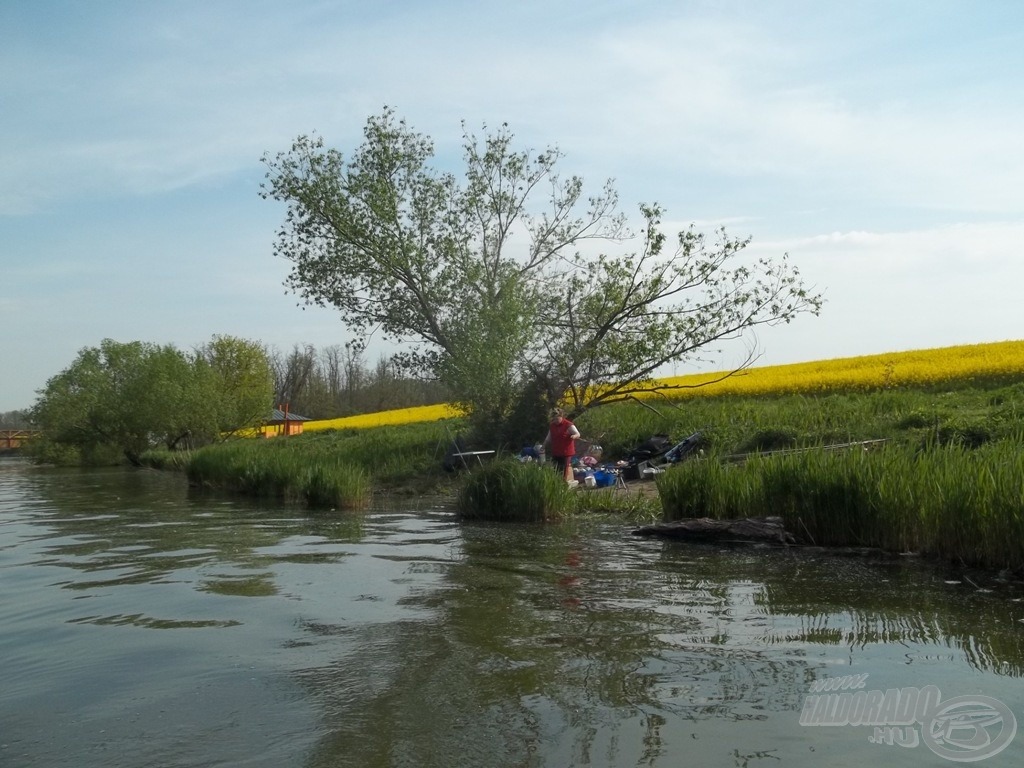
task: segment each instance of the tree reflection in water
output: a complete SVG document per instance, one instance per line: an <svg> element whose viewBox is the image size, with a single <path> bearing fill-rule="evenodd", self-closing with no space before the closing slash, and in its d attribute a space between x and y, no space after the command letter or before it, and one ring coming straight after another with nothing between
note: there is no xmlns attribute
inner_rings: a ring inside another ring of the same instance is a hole
<svg viewBox="0 0 1024 768"><path fill-rule="evenodd" d="M462 552L443 568L443 586L414 598L431 619L368 629L354 641L358 648L332 666L303 673L328 714L326 736L310 766L349 765L439 764L436 755L458 755L464 765L676 765L682 747L695 764L745 764L775 756L780 721L796 739L809 736L794 727L810 682L853 655L867 659L880 647L933 653L938 646L959 649L962 663L1003 674L1020 672L1020 634L958 635L979 605L937 611L948 599L948 588L929 571L903 565L839 561L789 552L734 550L634 541L605 529L462 525Z"/></svg>

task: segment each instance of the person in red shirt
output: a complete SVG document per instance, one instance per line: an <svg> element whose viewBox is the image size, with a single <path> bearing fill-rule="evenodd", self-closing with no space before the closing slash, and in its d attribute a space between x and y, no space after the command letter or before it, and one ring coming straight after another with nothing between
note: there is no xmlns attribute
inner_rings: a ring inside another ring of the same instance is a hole
<svg viewBox="0 0 1024 768"><path fill-rule="evenodd" d="M550 451L556 470L561 471L566 482L573 482L571 459L575 454L575 440L580 437L580 433L574 424L566 418L564 410L557 408L553 412L548 434L545 440L545 446L550 446Z"/></svg>

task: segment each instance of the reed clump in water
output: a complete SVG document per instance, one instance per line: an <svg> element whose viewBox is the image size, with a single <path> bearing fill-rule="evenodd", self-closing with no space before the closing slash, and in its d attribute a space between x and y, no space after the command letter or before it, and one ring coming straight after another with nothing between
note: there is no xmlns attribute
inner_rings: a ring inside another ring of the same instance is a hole
<svg viewBox="0 0 1024 768"><path fill-rule="evenodd" d="M540 522L562 518L571 512L575 505L574 492L568 487L563 478L548 467L531 463L522 463L513 459L500 459L474 471L466 477L458 493L456 507L460 516L466 519L482 519L496 521Z"/></svg>
<svg viewBox="0 0 1024 768"><path fill-rule="evenodd" d="M860 546L927 555L974 566L1015 570L1024 568L1024 456L1016 443L1001 441L970 449L954 445L935 445L925 448L896 444L876 450L849 449L840 451L812 450L779 455L755 455L740 463L701 460L686 462L670 469L657 480L666 520L699 517L725 518L776 515L782 516L788 529L804 542L826 546Z"/></svg>
<svg viewBox="0 0 1024 768"><path fill-rule="evenodd" d="M335 453L325 450L294 450L294 446L277 447L258 441L247 440L234 442L195 452L185 470L191 483L202 486L223 488L249 496L305 503L311 507L349 509L363 508L368 503L371 489L369 475L361 466L343 460Z"/></svg>

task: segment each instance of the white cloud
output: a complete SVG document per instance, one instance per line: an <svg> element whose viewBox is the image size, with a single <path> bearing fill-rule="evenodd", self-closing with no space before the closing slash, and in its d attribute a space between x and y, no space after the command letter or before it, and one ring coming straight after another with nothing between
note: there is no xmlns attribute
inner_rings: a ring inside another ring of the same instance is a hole
<svg viewBox="0 0 1024 768"><path fill-rule="evenodd" d="M413 123L447 144L458 141L458 119L493 122L506 119L532 144L562 143L590 175L674 173L680 181L711 173L738 181L754 178L804 187L828 199L871 199L879 203L1018 214L1024 163L1017 149L1024 113L1013 102L957 91L945 102L918 103L893 82L869 99L819 75L828 51L799 29L704 17L666 8L630 23L521 37L443 13L392 18L363 28L346 26L346 14L322 19L314 5L303 10L325 26L301 31L289 16L240 19L210 10L201 16L205 24L163 16L149 21L132 42L100 38L127 62L118 70L93 63L74 76L74 54L32 59L30 81L70 82L29 107L26 127L0 150L0 164L20 194L0 199L4 211L18 214L63 195L162 191L257 167L262 152L281 148L296 134L318 129L334 141L351 141L366 115L394 102ZM30 124L62 118L71 129L64 134L51 127L41 142L26 146ZM650 194L666 200L674 191L658 185Z"/></svg>
<svg viewBox="0 0 1024 768"><path fill-rule="evenodd" d="M797 239L752 243L751 254L775 256L787 251L807 282L825 292L826 303L819 319L802 318L793 325L760 333L766 363L792 362L892 351L1024 338L1024 319L1019 310L1018 289L1024 281L1024 264L1015 255L1024 236L1024 223L995 222L951 225L922 230L898 232L838 232Z"/></svg>

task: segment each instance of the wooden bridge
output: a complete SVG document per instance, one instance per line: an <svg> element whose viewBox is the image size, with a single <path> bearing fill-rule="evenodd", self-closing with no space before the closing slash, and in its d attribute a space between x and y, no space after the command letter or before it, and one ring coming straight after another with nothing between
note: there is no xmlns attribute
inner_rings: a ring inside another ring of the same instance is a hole
<svg viewBox="0 0 1024 768"><path fill-rule="evenodd" d="M39 434L42 431L35 429L0 429L0 451L13 450L21 447L24 442Z"/></svg>

